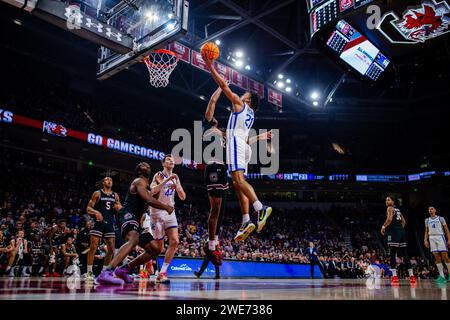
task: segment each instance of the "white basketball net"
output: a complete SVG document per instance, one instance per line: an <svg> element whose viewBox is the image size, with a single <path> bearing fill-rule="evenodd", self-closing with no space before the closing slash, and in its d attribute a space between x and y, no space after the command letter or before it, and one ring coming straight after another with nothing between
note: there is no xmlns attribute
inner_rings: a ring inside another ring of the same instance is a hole
<svg viewBox="0 0 450 320"><path fill-rule="evenodd" d="M169 78L172 72L177 65L178 61L178 57L172 51L162 49L150 54L148 57L147 56L144 60L149 72L150 80L151 85L157 88L162 87L166 87L169 83Z"/></svg>

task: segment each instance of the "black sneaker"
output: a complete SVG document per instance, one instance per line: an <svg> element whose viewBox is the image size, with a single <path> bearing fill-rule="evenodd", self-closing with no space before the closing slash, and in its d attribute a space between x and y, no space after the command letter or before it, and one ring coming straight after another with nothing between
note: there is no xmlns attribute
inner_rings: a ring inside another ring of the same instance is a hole
<svg viewBox="0 0 450 320"><path fill-rule="evenodd" d="M201 275L198 271L194 271L194 275L198 278L202 277L201 276Z"/></svg>

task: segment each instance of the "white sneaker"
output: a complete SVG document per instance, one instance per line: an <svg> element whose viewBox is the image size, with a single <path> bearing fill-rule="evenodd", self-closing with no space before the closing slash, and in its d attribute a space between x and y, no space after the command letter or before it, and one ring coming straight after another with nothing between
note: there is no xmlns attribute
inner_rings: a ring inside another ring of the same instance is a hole
<svg viewBox="0 0 450 320"><path fill-rule="evenodd" d="M258 224L257 233L260 233L263 229L265 225L267 220L271 214L272 212L272 207L265 206L260 210L258 212L258 219L257 226Z"/></svg>
<svg viewBox="0 0 450 320"><path fill-rule="evenodd" d="M28 267L24 267L22 270L21 276L24 277L29 277L32 275L28 272L27 271Z"/></svg>
<svg viewBox="0 0 450 320"><path fill-rule="evenodd" d="M240 226L241 227L234 238L235 241L238 242L243 241L254 231L255 227L255 226L250 220Z"/></svg>
<svg viewBox="0 0 450 320"><path fill-rule="evenodd" d="M15 272L15 267L13 267L13 269L12 267L8 273L8 277L15 277L15 273L14 270Z"/></svg>
<svg viewBox="0 0 450 320"><path fill-rule="evenodd" d="M95 281L95 277L93 273L92 272L88 272L82 275L82 279L86 281Z"/></svg>

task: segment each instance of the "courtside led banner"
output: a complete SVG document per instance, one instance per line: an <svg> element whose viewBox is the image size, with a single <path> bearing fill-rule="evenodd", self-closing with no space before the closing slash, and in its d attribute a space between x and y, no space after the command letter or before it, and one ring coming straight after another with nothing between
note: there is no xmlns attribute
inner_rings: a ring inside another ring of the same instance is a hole
<svg viewBox="0 0 450 320"><path fill-rule="evenodd" d="M238 260L223 260L219 275L223 278L310 278L310 264L291 263L293 264L267 262L241 261ZM172 262L167 272L168 277L182 277L195 278L194 272L199 270L203 260L199 258L191 258L175 257ZM215 276L215 269L213 265L209 264L204 273L205 278ZM314 270L315 278L323 278L319 268L316 264ZM162 265L164 257L158 257L159 264Z"/></svg>

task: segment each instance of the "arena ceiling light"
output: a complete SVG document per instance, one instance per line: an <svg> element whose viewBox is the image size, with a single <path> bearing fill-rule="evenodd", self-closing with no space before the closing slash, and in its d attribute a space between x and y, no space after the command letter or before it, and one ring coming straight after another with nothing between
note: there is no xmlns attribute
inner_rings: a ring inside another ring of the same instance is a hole
<svg viewBox="0 0 450 320"><path fill-rule="evenodd" d="M292 88L290 87L286 87L285 91L286 89L286 92L291 92L292 90Z"/></svg>
<svg viewBox="0 0 450 320"><path fill-rule="evenodd" d="M289 84L291 83L291 79L287 78L289 79L286 79L286 83Z"/></svg>
<svg viewBox="0 0 450 320"><path fill-rule="evenodd" d="M284 82L281 82L281 81L277 83L277 87L279 88L283 88L285 86Z"/></svg>
<svg viewBox="0 0 450 320"><path fill-rule="evenodd" d="M278 79L283 79L284 75L283 77L283 74L279 74L278 77Z"/></svg>
<svg viewBox="0 0 450 320"><path fill-rule="evenodd" d="M241 68L243 65L244 64L242 60L237 60L235 63L235 65L239 68Z"/></svg>
<svg viewBox="0 0 450 320"><path fill-rule="evenodd" d="M320 97L319 96L318 92L314 91L311 95L311 99L316 100Z"/></svg>
<svg viewBox="0 0 450 320"><path fill-rule="evenodd" d="M218 39L216 39L215 42L216 45L219 46L221 45L221 41Z"/></svg>
<svg viewBox="0 0 450 320"><path fill-rule="evenodd" d="M242 58L244 55L245 54L241 51L239 50L235 52L235 56L238 58Z"/></svg>
<svg viewBox="0 0 450 320"><path fill-rule="evenodd" d="M245 68L247 70L251 70L251 66L250 65L246 65Z"/></svg>
<svg viewBox="0 0 450 320"><path fill-rule="evenodd" d="M317 107L319 105L318 101L314 101L313 104L313 106Z"/></svg>
<svg viewBox="0 0 450 320"><path fill-rule="evenodd" d="M167 29L170 31L174 30L175 28L175 23L170 23L167 25Z"/></svg>
<svg viewBox="0 0 450 320"><path fill-rule="evenodd" d="M153 21L157 20L158 18L157 14L155 12L151 11L147 11L145 14L145 16L148 20Z"/></svg>

